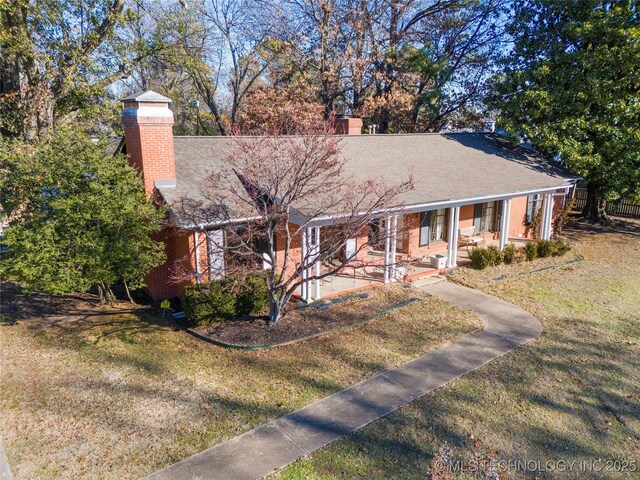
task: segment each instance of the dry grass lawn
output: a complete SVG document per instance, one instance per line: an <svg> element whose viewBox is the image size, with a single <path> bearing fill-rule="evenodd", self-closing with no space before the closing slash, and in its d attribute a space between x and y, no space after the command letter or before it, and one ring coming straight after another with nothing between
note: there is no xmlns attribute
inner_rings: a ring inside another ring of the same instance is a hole
<svg viewBox="0 0 640 480"><path fill-rule="evenodd" d="M589 226L576 224L570 233L576 252L585 257L585 262L571 267L524 276L514 276L502 281L490 281L507 267L465 277L484 291L514 303L536 315L543 322L544 332L540 340L519 349L411 404L385 418L285 469L275 476L281 479L427 478L434 456L446 443L452 447L456 458L470 461L474 438L486 448L495 451L495 459L503 461L570 461L617 460L635 462L636 472L615 470L562 472L543 469L525 472L514 468L504 473L507 478L587 478L640 478L640 311L640 222L618 223L604 232L592 233Z"/></svg>
<svg viewBox="0 0 640 480"><path fill-rule="evenodd" d="M3 297L5 316L0 328L0 430L15 479L84 478L117 479L138 478L359 381L385 369L396 366L482 327L479 318L426 295L424 300L359 328L272 350L248 352L220 349L158 322L157 315L142 309L104 313L88 310L69 316L41 316L22 318L16 323ZM406 289L391 286L386 293L395 298L399 289L407 296Z"/></svg>

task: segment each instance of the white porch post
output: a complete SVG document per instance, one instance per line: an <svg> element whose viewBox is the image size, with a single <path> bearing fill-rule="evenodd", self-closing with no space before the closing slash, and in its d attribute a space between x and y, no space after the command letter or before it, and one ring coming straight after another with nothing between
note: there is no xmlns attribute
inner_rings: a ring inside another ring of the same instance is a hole
<svg viewBox="0 0 640 480"><path fill-rule="evenodd" d="M543 209L540 230L540 238L544 240L550 239L551 235L551 227L553 206L553 202L554 194L545 194L543 198Z"/></svg>
<svg viewBox="0 0 640 480"><path fill-rule="evenodd" d="M397 227L398 217L399 216L395 215L390 218L391 220L391 234L390 257L390 281L396 281L396 259L397 237Z"/></svg>
<svg viewBox="0 0 640 480"><path fill-rule="evenodd" d="M315 230L315 246L316 258L314 268L315 266L315 274L316 278L315 283L315 291L314 296L315 300L319 300L321 298L320 289L320 276L321 272L320 255L319 256L320 248L320 227L316 225Z"/></svg>
<svg viewBox="0 0 640 480"><path fill-rule="evenodd" d="M307 266L307 249L308 245L307 241L308 233L307 228L304 228L301 233L301 278L302 282L301 287L301 297L303 301L308 302L309 298L308 296L309 290L308 292L307 273L308 273Z"/></svg>
<svg viewBox="0 0 640 480"><path fill-rule="evenodd" d="M391 216L387 216L385 220L385 242L384 265L384 282L385 284L389 282L390 272L389 264L390 256L390 233L391 229L390 220Z"/></svg>
<svg viewBox="0 0 640 480"><path fill-rule="evenodd" d="M546 239L550 239L552 235L553 231L553 212L555 200L555 193L550 193L549 195L548 220L548 227L547 232L548 238Z"/></svg>
<svg viewBox="0 0 640 480"><path fill-rule="evenodd" d="M196 283L200 284L201 283L200 260L199 231L194 231L194 243L195 265L195 271Z"/></svg>
<svg viewBox="0 0 640 480"><path fill-rule="evenodd" d="M457 260L458 236L460 207L453 207L449 209L449 220L448 243L448 250L447 267L452 268L456 266Z"/></svg>
<svg viewBox="0 0 640 480"><path fill-rule="evenodd" d="M508 243L509 231L510 210L511 204L511 199L506 199L502 201L502 215L500 228L499 247L502 252Z"/></svg>

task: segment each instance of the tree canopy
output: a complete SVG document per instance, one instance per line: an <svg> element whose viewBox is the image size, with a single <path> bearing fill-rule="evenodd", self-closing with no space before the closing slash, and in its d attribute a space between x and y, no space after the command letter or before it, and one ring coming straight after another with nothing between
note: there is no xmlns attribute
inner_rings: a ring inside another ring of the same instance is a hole
<svg viewBox="0 0 640 480"><path fill-rule="evenodd" d="M533 0L517 4L508 30L514 41L513 51L508 53L503 74L497 78L495 106L501 110L501 123L515 134L522 135L542 152L551 157L558 155L571 171L588 182L589 198L584 214L593 220L604 219L604 199L640 198L640 8L638 2L590 0L575 2L558 2L550 0Z"/></svg>
<svg viewBox="0 0 640 480"><path fill-rule="evenodd" d="M140 178L122 155L114 156L107 142L95 142L80 132L68 129L59 129L33 143L5 139L0 144L0 209L10 222L2 240L6 250L1 254L0 271L6 278L16 280L26 289L60 294L87 290L97 285L103 299L112 300L110 285L123 280L127 287L136 288L144 284L144 275L165 258L162 244L153 240L151 236L159 230L164 212L146 199Z"/></svg>

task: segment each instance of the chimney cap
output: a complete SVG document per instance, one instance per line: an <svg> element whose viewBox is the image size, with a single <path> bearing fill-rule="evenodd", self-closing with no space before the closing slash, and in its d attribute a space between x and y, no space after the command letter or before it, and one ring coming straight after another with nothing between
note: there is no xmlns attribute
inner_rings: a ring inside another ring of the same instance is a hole
<svg viewBox="0 0 640 480"><path fill-rule="evenodd" d="M121 102L158 103L171 103L172 100L151 90L148 90L143 92L139 92L125 98L121 99Z"/></svg>

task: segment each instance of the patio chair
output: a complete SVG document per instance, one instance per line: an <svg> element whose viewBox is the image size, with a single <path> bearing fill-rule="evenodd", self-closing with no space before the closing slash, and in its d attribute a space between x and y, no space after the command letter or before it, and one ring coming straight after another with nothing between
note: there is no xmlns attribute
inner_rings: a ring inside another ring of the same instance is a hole
<svg viewBox="0 0 640 480"><path fill-rule="evenodd" d="M459 241L465 245L469 252L469 246L477 246L485 242L484 237L475 231L475 227L473 226L459 229Z"/></svg>

